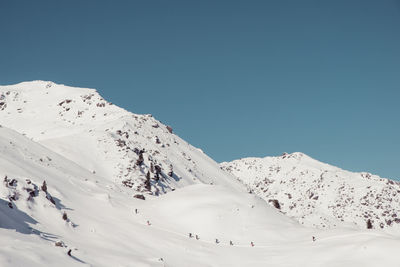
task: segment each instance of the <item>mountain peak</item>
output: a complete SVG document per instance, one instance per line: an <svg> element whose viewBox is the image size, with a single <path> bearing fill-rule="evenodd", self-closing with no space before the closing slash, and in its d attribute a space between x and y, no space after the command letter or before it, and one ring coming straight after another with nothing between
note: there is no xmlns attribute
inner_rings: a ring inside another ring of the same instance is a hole
<svg viewBox="0 0 400 267"><path fill-rule="evenodd" d="M15 91L24 92L41 92L46 91L47 93L57 91L67 94L72 92L77 92L81 91L83 93L87 93L89 92L98 94L97 93L96 89L69 86L62 84L58 84L52 81L36 80L31 81L26 81L15 84L7 85L0 85L0 89L7 89Z"/></svg>
<svg viewBox="0 0 400 267"><path fill-rule="evenodd" d="M282 159L297 159L299 160L303 158L311 159L312 158L307 155L301 152L297 152L289 153L285 152L281 155Z"/></svg>
<svg viewBox="0 0 400 267"><path fill-rule="evenodd" d="M117 119L130 113L112 104L105 100L93 89L66 86L47 81L31 81L12 85L0 86L0 111L2 111L2 119L3 123L11 128L29 135L33 138L44 138L49 132L56 131L63 134L77 128L93 127L96 125Z"/></svg>

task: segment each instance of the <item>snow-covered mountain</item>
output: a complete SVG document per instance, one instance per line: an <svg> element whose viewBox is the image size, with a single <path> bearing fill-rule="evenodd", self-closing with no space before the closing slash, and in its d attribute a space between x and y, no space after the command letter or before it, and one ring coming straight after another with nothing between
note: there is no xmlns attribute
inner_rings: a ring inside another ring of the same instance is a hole
<svg viewBox="0 0 400 267"><path fill-rule="evenodd" d="M0 190L0 266L176 266L359 266L397 266L396 254L400 241L393 236L371 230L357 231L346 229L323 231L304 227L282 214L254 195L236 191L229 187L205 184L190 185L158 197L150 196L144 201L133 197L118 184L99 176L20 134L4 127L0 127L0 175L4 178ZM188 233L193 233L193 238L188 238ZM318 239L313 243L312 235Z"/></svg>
<svg viewBox="0 0 400 267"><path fill-rule="evenodd" d="M246 158L220 164L221 168L232 174L245 184L249 189L272 205L278 207L281 211L297 220L302 224L320 228L330 228L338 226L344 226L364 228L373 228L377 229L386 228L397 231L400 227L400 183L395 181L378 177L369 173L354 173L320 162L302 153L286 154L278 157L252 158Z"/></svg>
<svg viewBox="0 0 400 267"><path fill-rule="evenodd" d="M229 240L234 241L236 251L241 247L249 247L251 240L260 246L276 242L287 242L288 238L302 238L311 235L304 229L299 229L295 222L271 208L263 201L251 195L233 190L229 187L203 184L192 185L170 193L165 197L149 196L146 201L134 198L128 192L121 190L123 186L97 175L22 135L4 127L0 127L0 174L3 179L3 183L0 188L0 266L165 266L210 266L210 262L229 262ZM214 254L214 238L219 238L222 255L215 255L211 261L209 256ZM199 236L200 240L191 239L187 236L189 232ZM276 230L284 226L288 231L283 235ZM244 257L246 250L237 252ZM66 255L70 248L72 257Z"/></svg>
<svg viewBox="0 0 400 267"><path fill-rule="evenodd" d="M93 89L77 88L41 81L33 81L10 86L0 86L0 124L15 130L34 140L98 175L123 184L134 191L157 194L161 194L179 187L199 183L215 183L238 188L242 187L228 175L222 171L217 164L200 150L190 145L173 133L171 127L164 125L149 115L137 115L120 108L106 101ZM149 171L150 180L146 176Z"/></svg>
<svg viewBox="0 0 400 267"><path fill-rule="evenodd" d="M398 262L396 254L400 241L397 236L377 230L341 228L324 230L304 226L271 206L256 195L248 193L244 185L201 151L173 134L172 130L149 115L137 115L110 104L92 89L76 88L39 81L0 87L0 175L2 182L0 189L0 266L174 266L370 266L396 266Z"/></svg>

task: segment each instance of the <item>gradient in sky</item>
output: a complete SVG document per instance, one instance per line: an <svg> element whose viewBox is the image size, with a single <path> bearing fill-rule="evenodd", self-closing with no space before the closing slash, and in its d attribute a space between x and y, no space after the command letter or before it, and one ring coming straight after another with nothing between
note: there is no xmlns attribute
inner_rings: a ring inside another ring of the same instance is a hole
<svg viewBox="0 0 400 267"><path fill-rule="evenodd" d="M9 84L30 80L48 80L69 85L96 88L106 99L135 113L151 113L164 123L172 125L176 133L218 161L226 161L249 156L279 155L283 152L301 151L317 159L352 171L368 171L385 177L400 178L400 2L395 0L325 1L127 1L22 1L0 0L0 84Z"/></svg>

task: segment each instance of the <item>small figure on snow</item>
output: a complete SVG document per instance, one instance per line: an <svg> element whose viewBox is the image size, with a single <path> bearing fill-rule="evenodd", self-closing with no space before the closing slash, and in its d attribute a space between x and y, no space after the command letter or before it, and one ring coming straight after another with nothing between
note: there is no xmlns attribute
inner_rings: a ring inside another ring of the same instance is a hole
<svg viewBox="0 0 400 267"><path fill-rule="evenodd" d="M249 244L253 247L254 247L254 243L252 242Z"/></svg>
<svg viewBox="0 0 400 267"><path fill-rule="evenodd" d="M192 238L193 237L192 233L189 233L189 238Z"/></svg>
<svg viewBox="0 0 400 267"><path fill-rule="evenodd" d="M72 250L70 248L67 253L68 255L69 256L73 256L71 254Z"/></svg>
<svg viewBox="0 0 400 267"><path fill-rule="evenodd" d="M312 236L312 241L315 242L316 240L315 236Z"/></svg>
<svg viewBox="0 0 400 267"><path fill-rule="evenodd" d="M147 220L147 225L149 225L150 227L151 224L149 220Z"/></svg>
<svg viewBox="0 0 400 267"><path fill-rule="evenodd" d="M233 246L233 243L231 239L230 241L230 245Z"/></svg>
<svg viewBox="0 0 400 267"><path fill-rule="evenodd" d="M217 239L215 239L215 243L218 244L219 242L219 240Z"/></svg>
<svg viewBox="0 0 400 267"><path fill-rule="evenodd" d="M196 235L196 240L199 240L200 239L198 235Z"/></svg>
<svg viewBox="0 0 400 267"><path fill-rule="evenodd" d="M138 214L138 209L136 207L135 212L135 214Z"/></svg>

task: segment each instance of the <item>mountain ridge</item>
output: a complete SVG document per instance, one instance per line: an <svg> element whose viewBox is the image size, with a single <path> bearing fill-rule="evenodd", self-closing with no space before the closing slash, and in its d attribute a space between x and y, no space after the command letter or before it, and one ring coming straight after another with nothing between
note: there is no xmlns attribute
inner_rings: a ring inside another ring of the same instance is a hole
<svg viewBox="0 0 400 267"><path fill-rule="evenodd" d="M265 200L276 204L275 200L279 201L279 207L283 212L296 219L303 224L315 227L330 228L340 225L363 228L367 227L369 220L373 228L391 228L391 226L399 227L400 221L397 215L400 211L400 182L381 177L365 172L351 172L316 160L300 152L286 153L278 157L250 158L245 158L229 162L220 163L221 168L232 174L252 191Z"/></svg>
<svg viewBox="0 0 400 267"><path fill-rule="evenodd" d="M82 166L104 177L110 177L139 192L157 194L172 190L176 187L195 183L199 180L208 183L222 183L241 191L241 185L224 172L220 170L218 164L198 149L192 146L174 134L172 128L163 124L151 115L138 115L116 106L103 99L94 89L76 88L43 81L35 81L6 86L0 86L1 106L0 110L1 114L0 123L27 136ZM150 184L145 189L145 183L149 184L146 172L150 172ZM201 169L205 163L209 168ZM193 158L197 158L198 162L194 162ZM142 158L139 165L138 158ZM213 178L219 176L218 180Z"/></svg>

